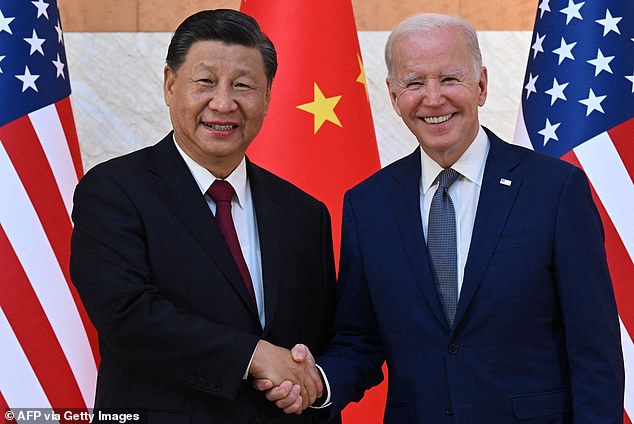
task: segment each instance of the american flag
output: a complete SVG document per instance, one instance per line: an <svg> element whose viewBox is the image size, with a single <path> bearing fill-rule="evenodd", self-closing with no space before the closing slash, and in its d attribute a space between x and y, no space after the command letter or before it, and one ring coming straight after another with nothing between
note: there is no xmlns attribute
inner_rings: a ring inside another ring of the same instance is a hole
<svg viewBox="0 0 634 424"><path fill-rule="evenodd" d="M625 409L629 417L634 416L634 375L627 371L634 369L634 297L634 187L632 180L634 169L634 3L630 0L539 0L522 94L521 108L516 129L515 142L545 153L562 158L584 169L591 183L595 202L601 214L605 230L609 265L619 309L624 356L626 365L626 386Z"/></svg>
<svg viewBox="0 0 634 424"><path fill-rule="evenodd" d="M96 365L98 358L94 332L70 282L69 269L72 193L83 170L69 96L71 92L58 6L56 0L0 0L0 410L7 408L50 408L59 409L92 407L96 382Z"/></svg>

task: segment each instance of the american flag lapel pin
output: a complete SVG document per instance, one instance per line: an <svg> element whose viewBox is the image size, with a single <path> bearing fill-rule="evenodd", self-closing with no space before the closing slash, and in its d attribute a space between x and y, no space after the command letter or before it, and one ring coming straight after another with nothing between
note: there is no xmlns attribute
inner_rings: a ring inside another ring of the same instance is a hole
<svg viewBox="0 0 634 424"><path fill-rule="evenodd" d="M503 178L501 178L499 182L500 184L509 187L507 186L511 186L512 182L513 181Z"/></svg>

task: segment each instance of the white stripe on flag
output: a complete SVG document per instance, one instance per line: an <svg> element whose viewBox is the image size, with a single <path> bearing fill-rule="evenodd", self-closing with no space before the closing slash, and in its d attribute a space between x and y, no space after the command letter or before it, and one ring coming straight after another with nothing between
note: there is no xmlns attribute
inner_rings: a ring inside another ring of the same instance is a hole
<svg viewBox="0 0 634 424"><path fill-rule="evenodd" d="M634 370L629 369L629 365L634 364L634 344L622 321L620 320L621 339L624 359L625 367L625 394L624 407L629 417L634 417L634 376L629 376L630 372L634 374Z"/></svg>
<svg viewBox="0 0 634 424"><path fill-rule="evenodd" d="M30 119L48 160L54 175L68 214L70 216L72 209L72 198L74 189L78 181L72 158L64 131L55 106L56 105L52 104L29 114Z"/></svg>
<svg viewBox="0 0 634 424"><path fill-rule="evenodd" d="M607 131L574 148L574 151L583 168L592 184L618 232L632 261L634 262L634 219L632 219L632 211L634 207L634 186L627 170Z"/></svg>
<svg viewBox="0 0 634 424"><path fill-rule="evenodd" d="M522 106L520 101L518 116L516 124L515 133L513 143L527 148L533 150L531 142L525 123Z"/></svg>
<svg viewBox="0 0 634 424"><path fill-rule="evenodd" d="M87 335L63 273L59 265L37 215L1 142L0 144L0 221L8 238L43 308L59 341L87 405L93 405L96 382L96 366Z"/></svg>
<svg viewBox="0 0 634 424"><path fill-rule="evenodd" d="M0 308L0 389L7 403L10 408L51 408L50 403L39 382L22 348L1 307Z"/></svg>

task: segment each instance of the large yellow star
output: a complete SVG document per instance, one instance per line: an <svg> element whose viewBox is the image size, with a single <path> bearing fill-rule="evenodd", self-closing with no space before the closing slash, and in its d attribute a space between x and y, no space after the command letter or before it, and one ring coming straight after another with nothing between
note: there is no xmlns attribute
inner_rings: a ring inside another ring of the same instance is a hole
<svg viewBox="0 0 634 424"><path fill-rule="evenodd" d="M297 106L298 109L314 114L314 133L316 134L325 121L329 121L341 127L342 126L334 110L337 104L340 100L342 96L338 96L326 98L320 89L316 82L314 84L314 98L313 102L308 103Z"/></svg>
<svg viewBox="0 0 634 424"><path fill-rule="evenodd" d="M365 90L366 94L366 98L367 98L369 102L369 96L366 77L363 63L361 58L359 54L357 54L359 64L360 72L360 73L356 81L364 85Z"/></svg>

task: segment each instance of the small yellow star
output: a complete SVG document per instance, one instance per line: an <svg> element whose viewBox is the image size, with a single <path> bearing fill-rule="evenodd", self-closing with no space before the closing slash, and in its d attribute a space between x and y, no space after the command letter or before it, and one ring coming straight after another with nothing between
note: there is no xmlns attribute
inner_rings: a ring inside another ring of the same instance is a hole
<svg viewBox="0 0 634 424"><path fill-rule="evenodd" d="M360 73L356 81L364 85L365 90L366 94L366 98L367 98L369 102L369 96L366 78L365 72L362 60L359 54L357 54L359 64L360 72Z"/></svg>
<svg viewBox="0 0 634 424"><path fill-rule="evenodd" d="M340 100L342 96L338 96L326 98L318 86L316 82L314 84L314 101L296 107L299 109L314 114L314 133L316 134L325 121L329 121L341 127L342 126L334 110L337 104Z"/></svg>

